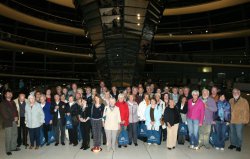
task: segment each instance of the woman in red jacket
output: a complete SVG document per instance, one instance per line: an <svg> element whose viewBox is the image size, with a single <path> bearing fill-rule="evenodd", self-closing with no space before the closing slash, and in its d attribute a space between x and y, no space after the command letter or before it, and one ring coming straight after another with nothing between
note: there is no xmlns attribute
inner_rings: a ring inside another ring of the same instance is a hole
<svg viewBox="0 0 250 159"><path fill-rule="evenodd" d="M128 124L129 126L129 110L128 105L125 101L124 99L124 95L123 94L119 94L118 96L118 100L115 105L119 108L120 112L121 120L121 126L125 126L124 127L126 131ZM119 148L121 148L121 145L118 145ZM120 134L120 131L122 130L119 130L118 134ZM123 146L126 147L127 147L127 145Z"/></svg>

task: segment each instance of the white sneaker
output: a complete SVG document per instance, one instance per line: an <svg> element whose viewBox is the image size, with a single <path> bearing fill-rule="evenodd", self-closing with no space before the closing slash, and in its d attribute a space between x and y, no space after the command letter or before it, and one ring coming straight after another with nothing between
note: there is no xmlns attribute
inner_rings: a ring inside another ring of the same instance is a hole
<svg viewBox="0 0 250 159"><path fill-rule="evenodd" d="M220 148L219 147L215 147L216 150L220 150Z"/></svg>
<svg viewBox="0 0 250 159"><path fill-rule="evenodd" d="M155 143L154 143L155 146L159 145Z"/></svg>
<svg viewBox="0 0 250 159"><path fill-rule="evenodd" d="M151 145L151 143L148 143L148 145Z"/></svg>
<svg viewBox="0 0 250 159"><path fill-rule="evenodd" d="M224 148L220 148L220 150L224 151Z"/></svg>
<svg viewBox="0 0 250 159"><path fill-rule="evenodd" d="M190 145L189 147L190 149L194 149L194 145Z"/></svg>
<svg viewBox="0 0 250 159"><path fill-rule="evenodd" d="M197 146L192 149L196 150L199 150L199 146Z"/></svg>

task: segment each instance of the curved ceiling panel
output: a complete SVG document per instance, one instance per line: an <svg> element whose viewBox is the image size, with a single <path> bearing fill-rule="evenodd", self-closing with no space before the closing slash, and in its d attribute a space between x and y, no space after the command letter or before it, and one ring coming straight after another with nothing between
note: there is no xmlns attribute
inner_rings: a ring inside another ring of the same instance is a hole
<svg viewBox="0 0 250 159"><path fill-rule="evenodd" d="M171 41L188 40L204 40L213 39L230 38L241 37L250 36L250 29L245 29L247 30L234 31L228 32L216 33L204 34L182 35L171 35L157 34L154 36L154 40L167 40Z"/></svg>
<svg viewBox="0 0 250 159"><path fill-rule="evenodd" d="M203 12L219 9L220 9L237 5L249 2L249 0L220 0L212 2L196 5L176 8L166 9L165 10L163 13L164 16L177 15L189 14ZM47 0L49 1L56 4L61 5L66 7L75 8L72 2L74 1L72 0Z"/></svg>
<svg viewBox="0 0 250 159"><path fill-rule="evenodd" d="M67 52L57 51L45 49L38 48L24 45L14 43L1 40L0 41L0 46L6 48L10 49L11 50L22 51L35 53L39 54L43 54L59 56L67 56L81 58L88 59L92 59L92 56L86 55L88 53L83 54Z"/></svg>
<svg viewBox="0 0 250 159"><path fill-rule="evenodd" d="M57 31L62 32L70 33L76 35L83 35L85 34L83 29L77 28L72 27L64 25L54 23L41 19L28 15L13 9L1 3L0 4L0 11L1 9L0 15L7 17L14 20L28 24L39 27L43 28Z"/></svg>

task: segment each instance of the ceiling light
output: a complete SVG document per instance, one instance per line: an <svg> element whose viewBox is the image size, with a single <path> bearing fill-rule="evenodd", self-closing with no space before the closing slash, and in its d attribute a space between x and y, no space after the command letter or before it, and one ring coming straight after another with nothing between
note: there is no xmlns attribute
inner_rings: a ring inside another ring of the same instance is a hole
<svg viewBox="0 0 250 159"><path fill-rule="evenodd" d="M120 54L117 54L117 58L119 55Z"/></svg>
<svg viewBox="0 0 250 159"><path fill-rule="evenodd" d="M24 53L25 52L21 52L22 56Z"/></svg>
<svg viewBox="0 0 250 159"><path fill-rule="evenodd" d="M140 17L140 14L138 12L137 17Z"/></svg>
<svg viewBox="0 0 250 159"><path fill-rule="evenodd" d="M137 16L137 19L140 20L140 16Z"/></svg>
<svg viewBox="0 0 250 159"><path fill-rule="evenodd" d="M208 33L208 30L206 30L206 33Z"/></svg>
<svg viewBox="0 0 250 159"><path fill-rule="evenodd" d="M190 34L194 33L192 32L191 30Z"/></svg>
<svg viewBox="0 0 250 159"><path fill-rule="evenodd" d="M57 50L58 50L58 48L54 48Z"/></svg>
<svg viewBox="0 0 250 159"><path fill-rule="evenodd" d="M140 23L137 23L138 26L140 26Z"/></svg>
<svg viewBox="0 0 250 159"><path fill-rule="evenodd" d="M120 17L117 17L117 20L120 20Z"/></svg>

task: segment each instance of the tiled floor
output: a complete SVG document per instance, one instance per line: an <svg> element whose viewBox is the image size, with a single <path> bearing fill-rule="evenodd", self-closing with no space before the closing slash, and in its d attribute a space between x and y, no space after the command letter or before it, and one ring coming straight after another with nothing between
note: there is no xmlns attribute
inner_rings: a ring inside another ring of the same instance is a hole
<svg viewBox="0 0 250 159"><path fill-rule="evenodd" d="M4 143L4 135L3 130L0 130L0 159L248 159L250 154L249 152L250 148L250 136L249 138L250 131L250 127L246 125L244 132L244 143L243 147L242 152L231 151L227 149L224 151L218 151L213 149L207 150L201 149L197 151L192 150L188 149L188 142L184 145L177 145L176 149L171 151L167 150L165 141L159 146L153 146L148 147L148 145L140 142L138 147L133 146L129 146L128 148L117 149L114 153L106 151L106 147L103 147L103 151L97 154L93 153L89 150L85 151L79 149L80 146L76 147L69 146L68 143L64 146L60 146L56 147L53 145L49 146L45 146L38 150L29 150L21 147L22 150L18 152L14 152L12 156L6 156L5 152ZM228 147L229 142L227 142Z"/></svg>

